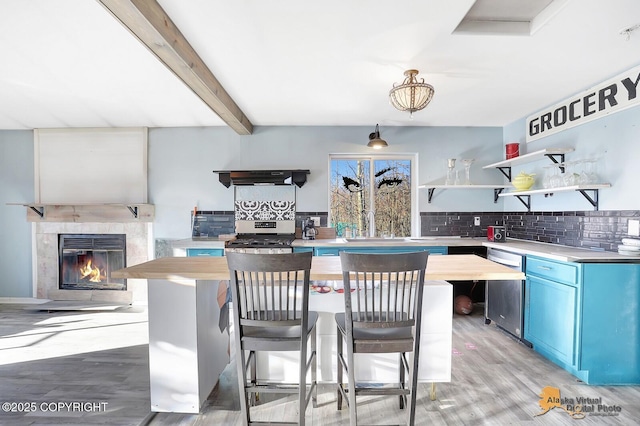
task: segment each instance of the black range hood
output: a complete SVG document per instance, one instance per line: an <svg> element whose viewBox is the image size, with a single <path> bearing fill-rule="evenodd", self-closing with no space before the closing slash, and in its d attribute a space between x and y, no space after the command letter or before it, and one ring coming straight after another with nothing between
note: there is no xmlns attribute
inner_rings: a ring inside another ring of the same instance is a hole
<svg viewBox="0 0 640 426"><path fill-rule="evenodd" d="M212 171L219 174L219 181L226 187L232 185L264 185L268 184L273 185L296 185L301 188L306 181L309 170L247 170L243 171Z"/></svg>

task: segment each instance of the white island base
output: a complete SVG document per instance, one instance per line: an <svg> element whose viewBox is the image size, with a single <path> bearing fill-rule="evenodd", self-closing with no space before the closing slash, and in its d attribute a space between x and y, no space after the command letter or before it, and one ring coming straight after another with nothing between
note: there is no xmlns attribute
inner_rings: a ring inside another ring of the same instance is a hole
<svg viewBox="0 0 640 426"><path fill-rule="evenodd" d="M420 344L419 381L433 383L451 381L452 326L453 286L445 281L425 281L422 311L422 326ZM334 314L338 312L344 312L344 294L333 292L329 293L314 293L310 295L309 309L319 313L317 328L318 364L317 379L319 383L336 383L337 377L337 333ZM397 354L355 354L355 373L357 382L384 383L397 383L399 375L399 359ZM281 382L297 382L298 367L297 354L284 352L271 352L258 355L257 379Z"/></svg>
<svg viewBox="0 0 640 426"><path fill-rule="evenodd" d="M148 294L150 395L152 412L198 413L202 405L216 384L220 375L229 362L229 335L225 329L222 333L218 326L220 308L217 298L219 281L183 279L178 278L170 280L158 279L149 279Z"/></svg>

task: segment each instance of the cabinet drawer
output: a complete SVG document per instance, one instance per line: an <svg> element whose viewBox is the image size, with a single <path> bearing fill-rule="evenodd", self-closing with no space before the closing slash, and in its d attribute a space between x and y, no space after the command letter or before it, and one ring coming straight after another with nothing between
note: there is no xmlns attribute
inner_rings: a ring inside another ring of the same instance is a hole
<svg viewBox="0 0 640 426"><path fill-rule="evenodd" d="M223 248L211 249L195 249L191 248L193 249L188 249L186 250L187 254L187 257L208 256L218 256L216 257L224 256L224 250Z"/></svg>
<svg viewBox="0 0 640 426"><path fill-rule="evenodd" d="M556 262L545 259L527 256L526 263L526 276L536 276L548 279L554 281L569 284L577 284L579 279L579 274L578 265L569 263Z"/></svg>

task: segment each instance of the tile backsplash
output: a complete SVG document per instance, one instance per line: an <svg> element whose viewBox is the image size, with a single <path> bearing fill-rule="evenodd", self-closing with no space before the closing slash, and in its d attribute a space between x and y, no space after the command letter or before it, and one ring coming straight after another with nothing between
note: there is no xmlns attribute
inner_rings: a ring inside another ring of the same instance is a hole
<svg viewBox="0 0 640 426"><path fill-rule="evenodd" d="M586 248L597 248L609 251L616 251L621 239L627 237L628 219L640 219L640 210L609 210L603 211L528 212L421 212L421 236L432 236L457 235L469 237L481 237L486 235L487 226L494 225L504 225L507 230L507 236L513 238ZM481 226L474 226L474 217L480 217Z"/></svg>
<svg viewBox="0 0 640 426"><path fill-rule="evenodd" d="M640 219L640 210L608 210L604 211L524 212L420 212L421 225L420 236L446 236L485 237L489 225L504 225L507 230L507 236L513 238L587 248L598 248L615 252L622 239L627 237L628 219ZM234 211L199 211L193 226L193 237L210 237L234 232ZM321 217L320 226L327 226L328 212L296 212L296 224L308 217ZM480 217L480 226L474 226L474 217Z"/></svg>
<svg viewBox="0 0 640 426"><path fill-rule="evenodd" d="M234 211L198 211L194 218L193 212L191 213L192 227L192 238L200 238L215 237L224 234L229 234L234 232L235 225L234 216L235 215Z"/></svg>

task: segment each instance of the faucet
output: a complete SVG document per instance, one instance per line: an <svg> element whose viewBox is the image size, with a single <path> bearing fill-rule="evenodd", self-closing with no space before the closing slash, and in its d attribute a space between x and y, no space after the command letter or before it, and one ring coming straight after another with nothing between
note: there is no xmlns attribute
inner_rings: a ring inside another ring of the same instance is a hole
<svg viewBox="0 0 640 426"><path fill-rule="evenodd" d="M369 210L367 214L369 229L369 237L375 237L376 232L375 223L375 211L373 210Z"/></svg>

